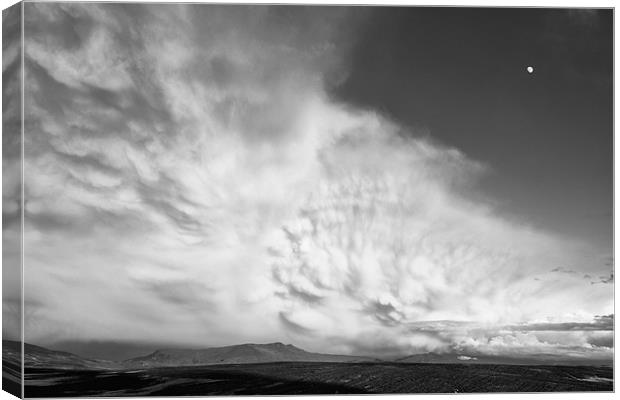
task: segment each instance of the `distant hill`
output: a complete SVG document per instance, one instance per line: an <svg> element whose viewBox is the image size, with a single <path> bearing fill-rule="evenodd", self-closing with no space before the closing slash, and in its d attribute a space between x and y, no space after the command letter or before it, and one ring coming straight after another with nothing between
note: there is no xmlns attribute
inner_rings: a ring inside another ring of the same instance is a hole
<svg viewBox="0 0 620 400"><path fill-rule="evenodd" d="M552 354L538 354L520 357L516 356L471 355L467 354L449 353L432 353L427 353L412 355L396 359L394 362L403 363L423 363L446 364L491 364L514 365L595 365L608 366L613 364L613 360L609 359L593 359L570 357Z"/></svg>
<svg viewBox="0 0 620 400"><path fill-rule="evenodd" d="M364 357L311 353L289 344L273 343L269 344L247 344L201 349L172 349L158 350L146 356L129 359L121 363L128 368L139 368L159 366L177 366L219 364L237 364L283 362L341 362L350 363L379 361L368 357Z"/></svg>
<svg viewBox="0 0 620 400"><path fill-rule="evenodd" d="M79 355L84 358L93 359L102 359L120 362L131 358L143 356L159 349L174 347L172 343L156 343L146 342L144 343L128 341L107 341L89 340L85 341L75 340L64 340L55 342L46 347L52 350L63 351Z"/></svg>
<svg viewBox="0 0 620 400"><path fill-rule="evenodd" d="M24 343L24 359L26 367L52 368L65 369L114 369L120 366L116 363L105 360L96 360L86 359L71 353L51 350L31 344ZM3 361L17 365L21 365L21 343L15 341L3 340L2 344Z"/></svg>

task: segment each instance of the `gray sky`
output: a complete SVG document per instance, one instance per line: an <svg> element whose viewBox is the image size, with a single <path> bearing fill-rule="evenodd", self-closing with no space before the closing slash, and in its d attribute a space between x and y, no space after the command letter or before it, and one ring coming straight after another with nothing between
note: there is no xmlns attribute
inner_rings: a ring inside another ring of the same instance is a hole
<svg viewBox="0 0 620 400"><path fill-rule="evenodd" d="M65 341L173 343L195 347L250 342L286 341L312 351L388 355L435 351L501 355L551 353L573 357L610 358L613 303L608 224L604 218L586 228L598 232L591 241L573 213L609 213L609 126L610 98L602 97L598 118L584 111L595 124L590 137L601 154L602 162L570 132L567 140L552 139L567 127L577 132L579 124L566 121L576 110L550 108L554 95L545 94L560 84L544 61L520 60L496 35L489 34L484 16L468 11L477 28L455 44L451 35L466 32L465 27L432 13L419 17L414 9L398 15L369 9L199 6L195 5L27 4L26 9L26 298L26 341L43 344ZM606 93L606 57L593 65L576 94ZM577 180L593 193L559 205L551 216L552 200L576 193ZM530 161L552 155L541 167L514 171L518 156ZM583 168L568 169L570 156L584 150ZM532 20L506 11L516 30ZM558 156L545 147L559 142L570 149ZM487 56L492 67L485 75L478 54ZM516 134L531 137L529 146L517 145ZM580 171L569 180L572 170L587 171L597 177L588 181ZM480 50L475 39L496 41ZM537 70L531 77L524 70L530 62ZM454 64L467 69L460 78ZM477 90L489 74L486 89Z"/></svg>

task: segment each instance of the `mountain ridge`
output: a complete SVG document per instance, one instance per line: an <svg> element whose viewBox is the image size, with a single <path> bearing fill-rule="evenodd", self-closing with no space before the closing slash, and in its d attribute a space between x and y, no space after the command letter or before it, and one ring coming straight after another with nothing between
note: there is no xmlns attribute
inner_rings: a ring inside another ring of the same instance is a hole
<svg viewBox="0 0 620 400"><path fill-rule="evenodd" d="M201 349L161 349L142 357L136 357L123 361L122 364L127 367L177 366L198 365L229 364L264 363L277 362L376 362L381 360L369 357L326 354L308 352L290 344L284 344L279 342L264 344L250 343L218 347L213 347Z"/></svg>
<svg viewBox="0 0 620 400"><path fill-rule="evenodd" d="M115 369L119 367L119 364L109 360L91 359L85 358L75 354L63 351L51 350L47 348L28 343L24 343L24 362L27 367L39 367L65 369ZM6 340L2 340L2 360L17 365L21 365L22 351L21 342Z"/></svg>
<svg viewBox="0 0 620 400"><path fill-rule="evenodd" d="M219 347L212 347L199 349L171 348L158 349L146 355L127 359L119 362L83 357L70 352L54 350L28 343L24 344L25 353L24 358L27 367L42 368L77 369L128 369L176 366L211 365L292 362L370 363L427 364L491 364L514 365L560 365L605 366L613 365L613 359L579 359L551 354L540 354L525 356L507 356L459 353L455 352L443 353L422 353L387 359L382 359L365 356L357 356L315 353L306 351L293 345L275 342L265 344L249 343ZM3 361L19 366L21 362L21 342L3 340Z"/></svg>

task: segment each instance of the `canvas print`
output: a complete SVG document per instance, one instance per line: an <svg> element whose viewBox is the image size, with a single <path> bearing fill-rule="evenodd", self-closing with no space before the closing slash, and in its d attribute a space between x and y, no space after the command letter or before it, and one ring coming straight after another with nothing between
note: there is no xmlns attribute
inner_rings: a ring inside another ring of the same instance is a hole
<svg viewBox="0 0 620 400"><path fill-rule="evenodd" d="M171 396L613 391L614 322L613 197L613 9L505 8L52 2L23 2L3 10L3 232L3 390L20 397Z"/></svg>

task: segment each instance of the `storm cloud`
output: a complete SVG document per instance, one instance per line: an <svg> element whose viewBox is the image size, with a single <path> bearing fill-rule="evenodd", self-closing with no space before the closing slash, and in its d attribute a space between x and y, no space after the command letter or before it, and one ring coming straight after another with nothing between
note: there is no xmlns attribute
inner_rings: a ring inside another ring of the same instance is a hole
<svg viewBox="0 0 620 400"><path fill-rule="evenodd" d="M613 313L612 285L592 285L580 276L600 276L599 255L585 244L528 226L516 218L499 215L491 204L473 196L478 180L493 167L472 159L459 150L423 137L375 110L362 109L331 99L328 88L347 77L348 51L366 15L357 9L308 7L26 3L26 16L36 29L26 31L26 207L25 211L26 285L26 340L36 343L70 340L174 343L195 346L284 341L312 350L358 354L402 354L470 348L480 353L553 352L587 355L612 354L605 335L576 337L574 330L588 331L591 323L607 328L598 315ZM531 332L551 325L573 333L549 338ZM551 272L557 265L570 265L577 275ZM431 321L448 321L429 329Z"/></svg>

